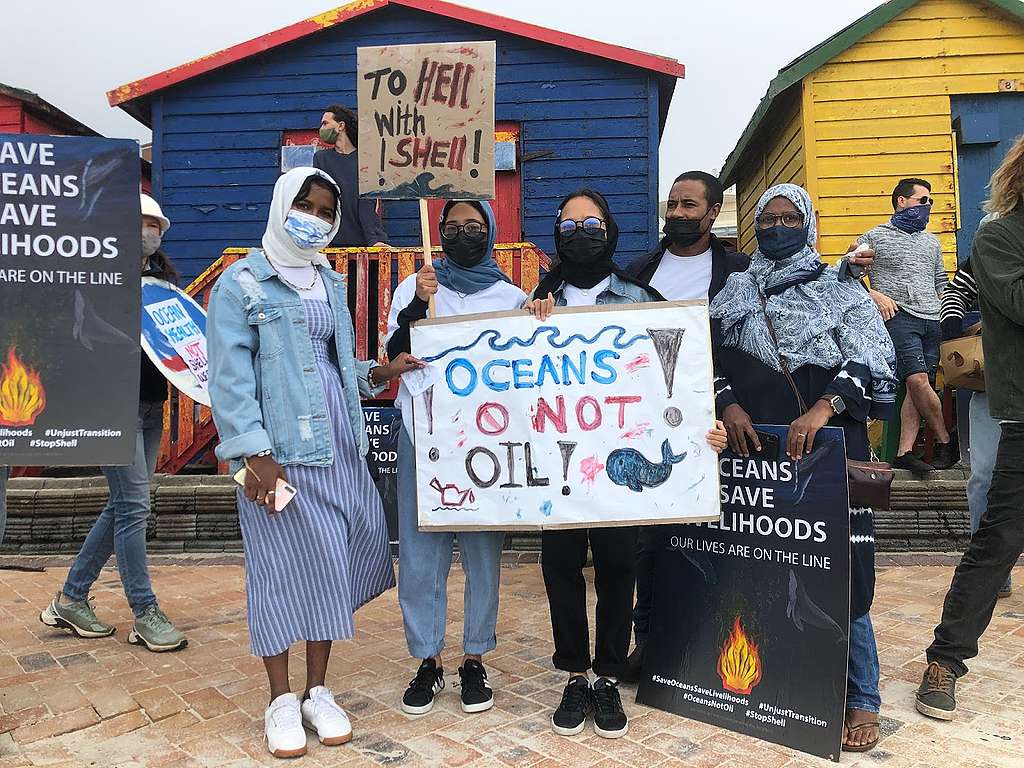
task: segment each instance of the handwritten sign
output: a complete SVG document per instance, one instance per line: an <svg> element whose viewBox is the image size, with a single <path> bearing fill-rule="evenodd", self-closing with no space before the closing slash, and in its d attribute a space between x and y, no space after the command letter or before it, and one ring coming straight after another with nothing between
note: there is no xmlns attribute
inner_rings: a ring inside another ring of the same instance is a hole
<svg viewBox="0 0 1024 768"><path fill-rule="evenodd" d="M713 421L712 372L707 305L703 302L666 303L560 310L544 324L523 313L495 313L418 322L411 330L412 353L440 371L439 382L413 398L419 526L425 529L523 529L627 525L719 520L718 465L704 438Z"/></svg>
<svg viewBox="0 0 1024 768"><path fill-rule="evenodd" d="M494 199L494 123L495 47L494 41L363 47L357 48L359 131L359 190L361 196L394 199Z"/></svg>

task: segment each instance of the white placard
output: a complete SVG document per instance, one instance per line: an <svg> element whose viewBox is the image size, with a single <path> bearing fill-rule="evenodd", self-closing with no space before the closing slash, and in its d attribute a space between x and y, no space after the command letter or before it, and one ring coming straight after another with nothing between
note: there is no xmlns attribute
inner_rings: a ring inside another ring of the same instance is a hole
<svg viewBox="0 0 1024 768"><path fill-rule="evenodd" d="M714 420L710 334L706 301L661 303L559 310L543 324L525 313L498 313L417 322L411 330L412 354L439 369L440 381L413 398L419 526L424 529L528 529L716 521L720 515L717 461L704 437Z"/></svg>

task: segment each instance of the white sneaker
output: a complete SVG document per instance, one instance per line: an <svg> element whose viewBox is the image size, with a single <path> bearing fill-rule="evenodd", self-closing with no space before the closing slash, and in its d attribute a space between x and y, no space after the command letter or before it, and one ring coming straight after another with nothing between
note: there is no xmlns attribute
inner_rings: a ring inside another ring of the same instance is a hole
<svg viewBox="0 0 1024 768"><path fill-rule="evenodd" d="M326 746L339 746L352 740L352 730L350 720L342 708L337 704L331 691L322 685L309 690L309 698L302 702L301 707L302 723L304 727L317 733L320 743Z"/></svg>
<svg viewBox="0 0 1024 768"><path fill-rule="evenodd" d="M306 755L306 734L303 728L302 717L298 696L293 693L285 693L273 700L265 713L265 736L269 752L277 758L291 758Z"/></svg>

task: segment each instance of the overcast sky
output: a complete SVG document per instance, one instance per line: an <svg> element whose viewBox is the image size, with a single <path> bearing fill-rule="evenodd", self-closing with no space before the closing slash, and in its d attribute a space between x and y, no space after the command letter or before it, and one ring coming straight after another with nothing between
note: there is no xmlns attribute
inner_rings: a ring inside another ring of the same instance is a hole
<svg viewBox="0 0 1024 768"><path fill-rule="evenodd" d="M877 5L873 0L835 0L813 3L802 0L715 0L631 0L624 2L605 0L462 0L462 4L556 29L678 59L686 66L686 77L677 86L661 147L661 183L663 197L673 176L690 167L718 172L778 69ZM327 0L173 0L59 0L42 6L25 0L5 0L3 12L4 38L0 50L0 82L31 90L104 135L149 140L149 129L106 102L106 90L276 29L338 5Z"/></svg>

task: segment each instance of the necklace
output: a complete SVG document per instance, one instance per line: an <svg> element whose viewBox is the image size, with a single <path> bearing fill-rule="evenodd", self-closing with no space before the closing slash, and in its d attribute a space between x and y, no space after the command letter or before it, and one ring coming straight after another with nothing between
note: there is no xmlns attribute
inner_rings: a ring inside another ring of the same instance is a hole
<svg viewBox="0 0 1024 768"><path fill-rule="evenodd" d="M268 261L282 282L297 292L306 292L312 290L315 286L319 278L319 272L315 267L311 267L313 270L313 279L309 286L304 287L296 285L286 278L274 263L269 258Z"/></svg>

